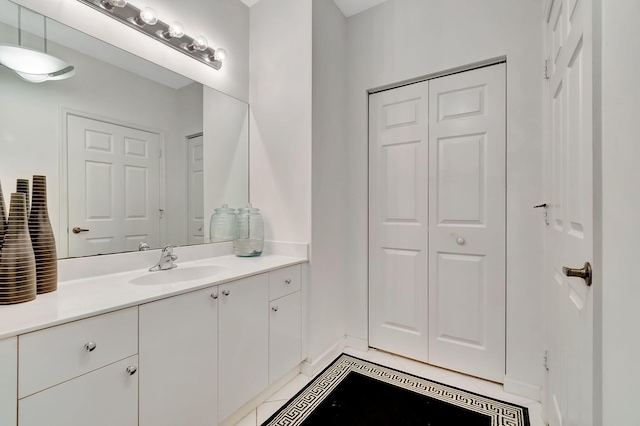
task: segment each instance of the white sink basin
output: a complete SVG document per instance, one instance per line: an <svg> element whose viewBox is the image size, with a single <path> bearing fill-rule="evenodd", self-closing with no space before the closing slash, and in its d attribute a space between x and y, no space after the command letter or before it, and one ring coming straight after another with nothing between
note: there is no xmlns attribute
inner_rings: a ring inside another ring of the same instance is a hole
<svg viewBox="0 0 640 426"><path fill-rule="evenodd" d="M128 281L133 284L142 285L154 285L178 283L192 281L212 277L228 270L228 267L216 265L205 265L201 266L179 267L167 270L151 272Z"/></svg>

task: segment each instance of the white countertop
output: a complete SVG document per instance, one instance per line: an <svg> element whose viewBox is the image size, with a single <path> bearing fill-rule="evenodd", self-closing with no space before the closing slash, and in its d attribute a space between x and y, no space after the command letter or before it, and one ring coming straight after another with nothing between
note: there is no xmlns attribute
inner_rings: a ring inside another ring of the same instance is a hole
<svg viewBox="0 0 640 426"><path fill-rule="evenodd" d="M68 281L59 283L57 291L40 295L33 301L14 305L0 306L0 339L9 337L68 322L140 304L266 272L283 267L307 262L307 258L270 254L264 254L258 257L243 258L230 255L185 262L176 262L179 268L207 265L220 265L222 271L210 277L180 283L149 285L131 284L131 280L147 274L163 274L163 271L150 273L147 269L143 269Z"/></svg>

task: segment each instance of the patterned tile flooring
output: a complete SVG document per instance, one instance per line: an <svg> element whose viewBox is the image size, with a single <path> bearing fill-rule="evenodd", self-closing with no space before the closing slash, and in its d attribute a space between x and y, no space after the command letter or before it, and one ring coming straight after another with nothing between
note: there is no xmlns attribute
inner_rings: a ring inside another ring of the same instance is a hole
<svg viewBox="0 0 640 426"><path fill-rule="evenodd" d="M402 371L487 396L527 407L529 411L531 426L545 426L542 416L541 405L537 402L529 399L504 392L501 385L417 362L384 352L372 350L365 352L347 347L344 352L351 355ZM293 379L240 421L235 426L259 426L273 414L310 381L310 377L300 374Z"/></svg>

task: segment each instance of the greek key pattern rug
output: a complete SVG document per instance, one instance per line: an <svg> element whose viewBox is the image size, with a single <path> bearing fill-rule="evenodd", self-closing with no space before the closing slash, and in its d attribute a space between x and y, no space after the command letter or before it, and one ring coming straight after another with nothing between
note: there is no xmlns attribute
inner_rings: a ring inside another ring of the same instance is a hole
<svg viewBox="0 0 640 426"><path fill-rule="evenodd" d="M469 413L484 419L481 423L493 426L530 426L527 408L480 395L402 372L348 355L342 354L330 365L276 413L262 425L265 426L289 426L302 425L325 400L330 404L332 391L351 373L356 373L373 380L391 385L422 396L421 399L434 402L429 406L446 406L450 410ZM380 406L385 404L378 404L370 410L381 410ZM337 424L340 422L333 421L325 424ZM317 422L310 421L306 424L314 424ZM361 424L368 423L364 420Z"/></svg>

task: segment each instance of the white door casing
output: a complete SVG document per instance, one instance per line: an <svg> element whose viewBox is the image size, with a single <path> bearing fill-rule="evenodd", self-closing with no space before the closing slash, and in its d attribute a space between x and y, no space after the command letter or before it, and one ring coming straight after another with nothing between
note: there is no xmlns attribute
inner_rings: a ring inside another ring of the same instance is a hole
<svg viewBox="0 0 640 426"><path fill-rule="evenodd" d="M505 315L506 205L506 64L504 63L429 80L429 351L429 363L498 382L503 382L505 371Z"/></svg>
<svg viewBox="0 0 640 426"><path fill-rule="evenodd" d="M407 357L427 362L428 350L427 237L428 218L427 193L428 167L428 82L423 82L373 94L369 98L369 161L370 167L369 206L369 345L376 348L401 354Z"/></svg>
<svg viewBox="0 0 640 426"><path fill-rule="evenodd" d="M203 176L204 168L203 135L188 138L188 236L188 244L199 244L205 242L204 228L204 180Z"/></svg>
<svg viewBox="0 0 640 426"><path fill-rule="evenodd" d="M160 156L158 134L69 114L67 118L68 188L68 209L69 257L137 250L139 242L145 242L152 247L159 247L160 224L159 209L159 182ZM71 232L74 227L90 230L77 234Z"/></svg>
<svg viewBox="0 0 640 426"><path fill-rule="evenodd" d="M593 425L593 293L584 280L576 277L567 277L563 272L563 267L580 268L587 262L593 263L593 172L592 49L592 4L590 0L548 0L545 16L548 84L546 90L545 113L547 124L546 165L546 194L548 206L548 224L545 235L545 327L548 356L548 370L543 398L543 409L550 426L566 425L587 426Z"/></svg>

